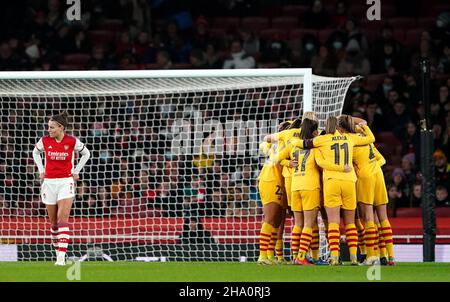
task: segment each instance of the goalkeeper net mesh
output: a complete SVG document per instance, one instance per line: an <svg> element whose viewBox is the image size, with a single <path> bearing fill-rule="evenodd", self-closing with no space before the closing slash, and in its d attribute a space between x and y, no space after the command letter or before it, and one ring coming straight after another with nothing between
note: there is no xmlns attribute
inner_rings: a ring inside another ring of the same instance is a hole
<svg viewBox="0 0 450 302"><path fill-rule="evenodd" d="M257 177L265 158L257 150L264 135L275 132L280 122L301 117L303 110L303 77L202 77L90 79L0 79L0 109L1 115L0 142L0 244L17 247L18 260L52 260L55 256L51 241L50 226L44 205L40 199L40 179L31 155L34 145L47 131L48 117L66 110L71 118L67 132L79 138L91 150L91 157L80 174L70 221L71 237L68 253L69 257L98 258L103 256L110 260L147 260L164 259L172 261L212 260L217 261L255 260L258 255L258 236L262 219L262 208L257 186ZM340 115L348 87L357 78L329 78L312 76L312 109L318 117L322 128L327 117ZM289 258L290 236L293 218L287 218L285 230L285 256Z"/></svg>

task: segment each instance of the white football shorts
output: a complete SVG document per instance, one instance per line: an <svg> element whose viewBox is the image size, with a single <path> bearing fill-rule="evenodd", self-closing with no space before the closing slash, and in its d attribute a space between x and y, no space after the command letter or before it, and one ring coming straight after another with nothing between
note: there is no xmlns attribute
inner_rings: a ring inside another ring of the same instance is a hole
<svg viewBox="0 0 450 302"><path fill-rule="evenodd" d="M75 195L75 188L74 181L72 177L68 178L52 179L45 179L41 186L41 197L44 204L49 205L56 205L58 201L69 198L73 198Z"/></svg>

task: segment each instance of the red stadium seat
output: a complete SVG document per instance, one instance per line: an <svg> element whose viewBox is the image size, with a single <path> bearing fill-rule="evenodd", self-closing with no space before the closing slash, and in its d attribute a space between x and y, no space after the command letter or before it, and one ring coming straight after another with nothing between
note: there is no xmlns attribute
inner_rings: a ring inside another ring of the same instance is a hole
<svg viewBox="0 0 450 302"><path fill-rule="evenodd" d="M285 40L288 38L286 30L281 29L277 28L271 28L263 30L259 33L259 37L264 40L273 39L276 35L279 39L283 40Z"/></svg>
<svg viewBox="0 0 450 302"><path fill-rule="evenodd" d="M441 13L445 11L450 11L450 4L439 4L437 5L429 6L427 12L428 10L428 16L437 18L437 16Z"/></svg>
<svg viewBox="0 0 450 302"><path fill-rule="evenodd" d="M88 54L83 54L79 53L81 54L71 54L65 55L63 59L64 63L69 64L71 64L86 65L90 58L90 55Z"/></svg>
<svg viewBox="0 0 450 302"><path fill-rule="evenodd" d="M394 17L395 13L396 15L396 10L394 6L390 5L383 5L382 3L381 8L381 20L386 20L390 18Z"/></svg>
<svg viewBox="0 0 450 302"><path fill-rule="evenodd" d="M397 17L399 18L393 18L388 21L389 25L390 23L394 29L408 29L417 27L416 20L412 18L401 17Z"/></svg>
<svg viewBox="0 0 450 302"><path fill-rule="evenodd" d="M430 29L434 26L436 22L436 18L434 17L425 17L423 18L419 18L417 21L417 26L420 28L426 29L424 30Z"/></svg>
<svg viewBox="0 0 450 302"><path fill-rule="evenodd" d="M371 74L373 75L368 75L366 79L366 83L365 88L369 90L370 91L374 92L378 86L383 80L386 76L386 74Z"/></svg>
<svg viewBox="0 0 450 302"><path fill-rule="evenodd" d="M403 29L399 29L395 28L393 32L393 35L394 39L395 39L401 43L404 43L405 41L405 31Z"/></svg>
<svg viewBox="0 0 450 302"><path fill-rule="evenodd" d="M226 33L225 29L221 28L211 28L207 30L210 34L212 36L218 39L223 39L225 37Z"/></svg>
<svg viewBox="0 0 450 302"><path fill-rule="evenodd" d="M279 66L280 66L278 62L269 62L265 63L261 63L259 66L259 68L279 68Z"/></svg>
<svg viewBox="0 0 450 302"><path fill-rule="evenodd" d="M82 70L84 69L84 65L76 64L58 64L59 70Z"/></svg>
<svg viewBox="0 0 450 302"><path fill-rule="evenodd" d="M106 19L103 21L97 26L99 30L115 31L119 31L123 29L123 20L117 19Z"/></svg>
<svg viewBox="0 0 450 302"><path fill-rule="evenodd" d="M399 217L422 217L422 209L420 208L398 208L396 211L396 216Z"/></svg>
<svg viewBox="0 0 450 302"><path fill-rule="evenodd" d="M424 29L415 28L417 29L411 29L406 31L405 33L405 37L404 44L409 47L413 46L417 46L419 44L423 30Z"/></svg>
<svg viewBox="0 0 450 302"><path fill-rule="evenodd" d="M356 4L357 5L351 5L349 9L349 12L351 16L366 16L366 11L367 13L368 6L364 5L360 5Z"/></svg>
<svg viewBox="0 0 450 302"><path fill-rule="evenodd" d="M298 23L298 18L294 17L290 17L286 16L287 17L283 17L273 18L272 21L271 27L274 28L278 29L291 30L297 27L299 22Z"/></svg>
<svg viewBox="0 0 450 302"><path fill-rule="evenodd" d="M241 28L252 32L259 33L261 30L269 28L270 23L268 18L262 17L246 17L241 20Z"/></svg>
<svg viewBox="0 0 450 302"><path fill-rule="evenodd" d="M287 5L282 8L282 12L284 16L303 17L305 13L309 10L308 6L304 5Z"/></svg>
<svg viewBox="0 0 450 302"><path fill-rule="evenodd" d="M172 65L172 69L188 69L192 68L192 65L189 63L176 63Z"/></svg>
<svg viewBox="0 0 450 302"><path fill-rule="evenodd" d="M320 42L320 43L325 44L331 34L336 30L334 29L324 29L319 31L318 32L318 38Z"/></svg>
<svg viewBox="0 0 450 302"><path fill-rule="evenodd" d="M448 207L436 207L435 210L436 217L450 217L450 208Z"/></svg>
<svg viewBox="0 0 450 302"><path fill-rule="evenodd" d="M90 38L94 45L95 44L99 44L103 45L111 43L115 38L116 36L116 32L112 31L102 30L93 30L88 32Z"/></svg>
<svg viewBox="0 0 450 302"><path fill-rule="evenodd" d="M240 23L240 18L236 17L217 17L212 20L213 27L217 28L228 29L232 28L234 29L239 27Z"/></svg>
<svg viewBox="0 0 450 302"><path fill-rule="evenodd" d="M311 29L295 29L290 31L289 37L291 40L294 39L302 39L304 35L309 34L313 34L311 35L317 36L317 30Z"/></svg>

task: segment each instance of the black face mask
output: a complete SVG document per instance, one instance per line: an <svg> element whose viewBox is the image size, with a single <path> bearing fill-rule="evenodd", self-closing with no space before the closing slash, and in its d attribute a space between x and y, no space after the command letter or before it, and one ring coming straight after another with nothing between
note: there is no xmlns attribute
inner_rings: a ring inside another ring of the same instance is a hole
<svg viewBox="0 0 450 302"><path fill-rule="evenodd" d="M357 56L358 52L358 51L351 50L353 51L348 51L348 53L350 57L354 57Z"/></svg>

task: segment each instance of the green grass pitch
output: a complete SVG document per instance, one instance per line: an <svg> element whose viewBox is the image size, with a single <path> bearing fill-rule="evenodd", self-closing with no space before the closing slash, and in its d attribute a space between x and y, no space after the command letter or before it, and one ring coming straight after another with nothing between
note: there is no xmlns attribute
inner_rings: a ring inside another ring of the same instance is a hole
<svg viewBox="0 0 450 302"><path fill-rule="evenodd" d="M286 282L309 281L321 282L348 281L367 281L367 267L354 267L347 264L343 266L330 267L326 266L311 266L305 267L289 265L260 266L255 263L223 262L169 262L161 263L125 262L81 262L79 272L80 282L100 281L105 282L127 282L132 281L139 282L143 281L156 282L254 282L262 281L271 282ZM76 266L55 267L52 262L24 262L0 263L0 282L31 281L76 282L67 279L67 270ZM380 272L381 282L408 281L414 282L419 281L423 282L444 281L450 282L450 263L400 263L392 267L382 266Z"/></svg>

